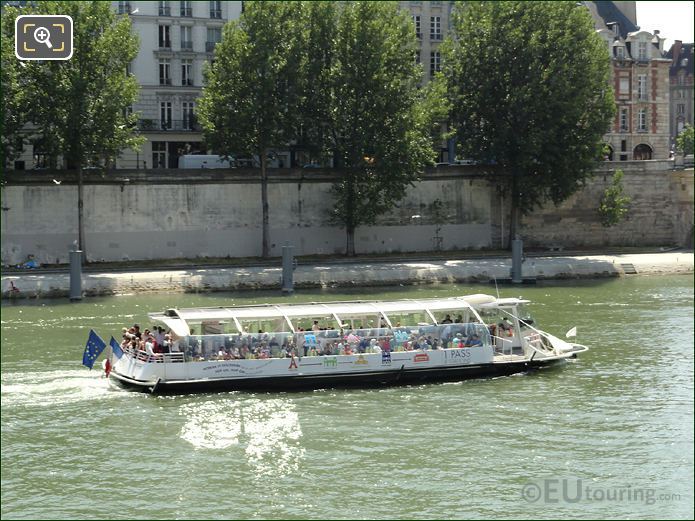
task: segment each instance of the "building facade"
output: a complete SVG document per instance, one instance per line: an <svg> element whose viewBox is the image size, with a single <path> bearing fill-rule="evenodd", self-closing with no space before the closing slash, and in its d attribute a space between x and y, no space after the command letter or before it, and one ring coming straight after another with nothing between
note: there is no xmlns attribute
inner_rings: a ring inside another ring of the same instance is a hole
<svg viewBox="0 0 695 521"><path fill-rule="evenodd" d="M611 84L614 90L617 111L615 119L609 131L605 136L605 141L609 148L607 159L617 161L659 159L668 159L670 155L670 133L669 126L670 88L669 71L671 60L665 55L663 47L664 40L656 29L652 32L642 30L634 24L632 17L626 15L616 4L630 4L630 2L584 2L592 15L598 33L604 40L611 59Z"/></svg>
<svg viewBox="0 0 695 521"><path fill-rule="evenodd" d="M139 101L130 109L138 114L138 127L147 140L139 151L126 150L117 161L117 168L178 168L178 156L201 151L202 134L194 113L197 98L202 92L204 65L212 59L215 46L221 39L223 26L227 21L240 18L242 1L144 1L111 1L115 12L131 18L133 30L140 38L140 50L130 69L140 84Z"/></svg>
<svg viewBox="0 0 695 521"><path fill-rule="evenodd" d="M672 61L670 72L670 133L672 142L675 142L675 138L683 129L686 124L693 126L693 98L694 94L693 85L693 43L683 44L681 40L676 40L666 55Z"/></svg>

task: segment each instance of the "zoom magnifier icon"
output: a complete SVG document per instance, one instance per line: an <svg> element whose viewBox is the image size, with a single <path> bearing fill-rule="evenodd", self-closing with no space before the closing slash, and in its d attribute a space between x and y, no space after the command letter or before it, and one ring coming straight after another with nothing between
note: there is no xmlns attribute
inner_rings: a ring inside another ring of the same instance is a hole
<svg viewBox="0 0 695 521"><path fill-rule="evenodd" d="M34 32L34 36L35 40L39 43L45 44L51 50L53 47L50 41L50 34L49 30L42 26L37 28Z"/></svg>

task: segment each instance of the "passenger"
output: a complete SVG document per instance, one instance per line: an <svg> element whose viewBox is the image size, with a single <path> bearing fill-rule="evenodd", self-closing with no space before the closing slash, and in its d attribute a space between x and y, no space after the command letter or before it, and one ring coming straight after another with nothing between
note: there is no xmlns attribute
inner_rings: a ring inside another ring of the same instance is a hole
<svg viewBox="0 0 695 521"><path fill-rule="evenodd" d="M133 327L133 333L140 341L142 336L142 335L140 331L140 327L138 324L134 324Z"/></svg>
<svg viewBox="0 0 695 521"><path fill-rule="evenodd" d="M321 330L318 320L314 320L313 322L312 329L313 331L317 332Z"/></svg>
<svg viewBox="0 0 695 521"><path fill-rule="evenodd" d="M463 318L461 314L459 314L456 318L455 323L463 323Z"/></svg>
<svg viewBox="0 0 695 521"><path fill-rule="evenodd" d="M471 347L482 346L482 342L479 337L475 334L474 334L467 340L467 345Z"/></svg>
<svg viewBox="0 0 695 521"><path fill-rule="evenodd" d="M445 318L443 319L441 323L444 324L450 324L453 322L450 316L450 314L446 314Z"/></svg>
<svg viewBox="0 0 695 521"><path fill-rule="evenodd" d="M501 322L498 323L498 329L500 330L500 334L501 336L504 332L509 337L513 336L513 326L507 317L504 317Z"/></svg>
<svg viewBox="0 0 695 521"><path fill-rule="evenodd" d="M461 333L457 333L453 339L452 340L452 348L459 348L463 347L463 342Z"/></svg>

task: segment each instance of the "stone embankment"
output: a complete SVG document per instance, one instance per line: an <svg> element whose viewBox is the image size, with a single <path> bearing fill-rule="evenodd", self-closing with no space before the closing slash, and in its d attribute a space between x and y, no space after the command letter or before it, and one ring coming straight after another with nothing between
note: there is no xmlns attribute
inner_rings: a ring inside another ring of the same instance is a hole
<svg viewBox="0 0 695 521"><path fill-rule="evenodd" d="M377 286L407 284L488 282L492 278L502 279L510 277L511 260L507 258L395 262L369 262L334 264L299 265L294 272L294 288ZM281 267L235 267L231 268L215 268L129 271L96 273L84 273L82 284L84 296L117 295L151 292L198 292L255 289L281 289ZM694 255L692 251L610 255L582 255L526 258L523 267L523 277L534 277L538 280L616 277L626 275L694 273ZM2 298L44 298L69 296L69 273L44 273L38 272L5 274L1 280Z"/></svg>

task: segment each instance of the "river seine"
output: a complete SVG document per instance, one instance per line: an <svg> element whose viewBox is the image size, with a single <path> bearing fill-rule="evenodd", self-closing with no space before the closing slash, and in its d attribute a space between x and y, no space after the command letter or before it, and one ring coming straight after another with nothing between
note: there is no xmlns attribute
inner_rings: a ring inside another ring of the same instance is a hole
<svg viewBox="0 0 695 521"><path fill-rule="evenodd" d="M560 337L577 325L578 339L592 350L563 366L526 375L450 383L363 390L325 390L291 393L231 393L160 397L111 389L97 362L92 372L80 364L89 329L93 328L106 340L124 325L149 324L145 313L171 307L234 305L266 302L440 297L494 291L494 286L445 285L352 290L302 291L290 298L267 292L156 295L89 298L74 304L59 300L21 301L2 305L1 513L3 519L170 519L483 518L651 518L691 518L693 510L693 317L693 275L640 277L500 288L501 295L530 297L537 324Z"/></svg>

